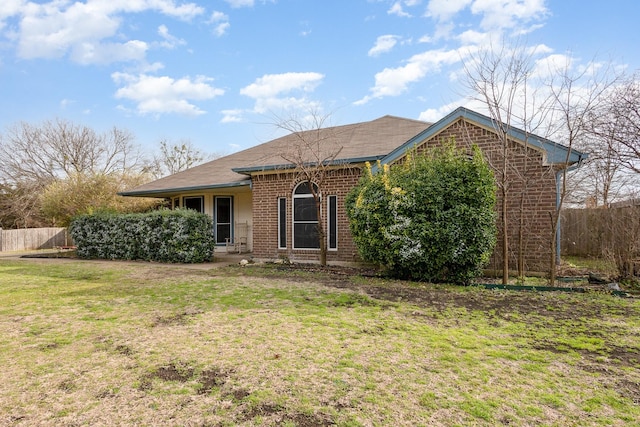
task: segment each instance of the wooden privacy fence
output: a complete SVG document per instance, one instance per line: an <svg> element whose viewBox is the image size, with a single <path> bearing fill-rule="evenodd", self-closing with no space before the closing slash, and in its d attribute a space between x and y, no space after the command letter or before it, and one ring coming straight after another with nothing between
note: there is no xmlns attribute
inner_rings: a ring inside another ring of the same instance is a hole
<svg viewBox="0 0 640 427"><path fill-rule="evenodd" d="M61 246L68 246L70 243L70 239L67 234L67 229L58 227L50 227L48 228L38 228L18 229L6 230L0 229L0 252L7 251L17 251L37 249L49 249Z"/></svg>
<svg viewBox="0 0 640 427"><path fill-rule="evenodd" d="M562 211L561 246L563 255L600 257L609 254L624 253L633 258L637 257L640 252L640 206L629 206L616 208L566 209Z"/></svg>

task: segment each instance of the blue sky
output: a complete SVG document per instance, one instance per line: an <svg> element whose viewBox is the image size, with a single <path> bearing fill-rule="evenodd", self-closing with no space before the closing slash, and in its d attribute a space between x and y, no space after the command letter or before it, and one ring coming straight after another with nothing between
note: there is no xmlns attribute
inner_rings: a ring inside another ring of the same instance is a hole
<svg viewBox="0 0 640 427"><path fill-rule="evenodd" d="M517 39L527 46L536 48L535 60L542 63L572 55L574 67L593 60L608 61L632 71L640 68L639 2L635 0L586 1L568 0L110 0L44 1L3 0L0 9L0 130L19 121L34 123L60 117L104 132L113 126L130 130L144 149L153 153L161 139L187 139L204 152L228 153L264 142L278 135L272 117L313 109L329 116L333 125L369 120L388 114L433 122L459 105L468 105L460 79L463 53L494 40Z"/></svg>

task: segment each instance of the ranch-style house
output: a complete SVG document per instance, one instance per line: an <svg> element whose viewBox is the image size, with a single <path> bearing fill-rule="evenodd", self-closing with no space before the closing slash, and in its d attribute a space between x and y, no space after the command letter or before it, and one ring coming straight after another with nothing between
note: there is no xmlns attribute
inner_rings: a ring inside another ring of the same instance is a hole
<svg viewBox="0 0 640 427"><path fill-rule="evenodd" d="M508 156L507 171L510 253L510 266L516 267L518 245L522 247L527 271L547 271L551 253L551 228L550 213L555 213L562 169L578 166L586 156L582 153L547 139L501 124L508 131L509 143L505 148L496 134L497 124L485 115L460 107L435 123L431 123L391 116L385 116L366 122L296 132L119 193L126 196L163 198L169 200L172 206L194 209L212 216L217 250L250 252L254 258L267 260L285 257L293 261L318 261L319 247L315 234L318 218L314 209L308 209L312 200L309 184L302 180L293 164L288 160L296 152L317 150L308 160L331 158L331 166L320 190L322 197L322 217L325 222L329 263L359 261L349 229L345 206L345 196L358 181L365 162L391 164L402 159L410 148L420 150L453 138L459 146L477 145L494 169L497 182L504 170L504 156ZM501 240L499 235L490 268L501 269ZM501 191L497 191L498 201L496 209L501 205ZM503 230L498 220L499 234Z"/></svg>

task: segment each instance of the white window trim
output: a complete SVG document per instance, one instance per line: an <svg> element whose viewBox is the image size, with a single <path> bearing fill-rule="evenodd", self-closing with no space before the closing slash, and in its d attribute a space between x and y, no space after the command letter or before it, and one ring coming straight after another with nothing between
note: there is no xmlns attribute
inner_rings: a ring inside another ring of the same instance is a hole
<svg viewBox="0 0 640 427"><path fill-rule="evenodd" d="M327 250L335 252L338 251L338 238L339 234L338 221L338 199L337 195L330 195L325 199L327 199L326 210L326 215L327 221L326 228ZM330 203L331 199L335 199L335 207L336 209L335 222L336 245L333 249L330 245L331 229L332 221L330 209Z"/></svg>
<svg viewBox="0 0 640 427"><path fill-rule="evenodd" d="M287 227L288 223L287 222L286 214L287 208L286 210L287 198L285 197L280 197L277 199L278 219L278 249L287 249ZM282 218L281 216L282 212L281 207L281 203L284 199L284 210L284 225L285 229L282 231ZM284 242L281 241L281 237L284 230L285 236ZM284 243L284 245L281 244Z"/></svg>
<svg viewBox="0 0 640 427"><path fill-rule="evenodd" d="M291 214L291 235L292 233L291 241L291 245L293 250L304 251L320 251L320 248L299 248L295 246L295 224L319 224L319 219L315 221L295 221L295 199L309 198L313 199L313 194L309 193L306 194L296 195L296 191L299 186L308 182L302 181L295 187L292 193ZM318 187L315 183L309 182L308 184ZM323 200L322 199L321 194L319 199ZM321 208L322 210L322 203Z"/></svg>

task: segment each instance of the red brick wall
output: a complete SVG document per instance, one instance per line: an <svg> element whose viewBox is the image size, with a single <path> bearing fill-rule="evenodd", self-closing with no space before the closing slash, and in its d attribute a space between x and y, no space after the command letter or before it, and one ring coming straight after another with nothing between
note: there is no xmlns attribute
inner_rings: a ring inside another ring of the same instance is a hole
<svg viewBox="0 0 640 427"><path fill-rule="evenodd" d="M294 174L288 173L272 174L258 175L253 177L253 212L255 225L253 235L254 242L253 251L255 257L262 258L271 258L286 257L292 260L319 260L319 250L292 250L292 226L291 222L292 206L292 193L299 181ZM337 196L338 236L337 246L338 250L328 250L327 261L356 261L356 249L349 230L348 220L345 209L345 198L350 189L354 187L359 180L360 172L359 168L349 168L330 171L320 189L326 201L326 196ZM278 249L278 199L283 197L287 199L287 249ZM323 216L326 228L326 203L322 202Z"/></svg>
<svg viewBox="0 0 640 427"><path fill-rule="evenodd" d="M544 165L542 153L532 148L525 149L522 144L512 143L507 150L508 167L507 184L509 259L511 268L516 269L521 234L526 271L547 271L550 260L551 213L555 211L556 197L555 172L552 167ZM318 260L319 250L292 250L291 213L292 193L298 182L292 173L277 173L253 176L254 255L259 258L271 258L286 257L292 260ZM338 251L328 251L328 261L357 261L357 251L351 237L345 210L344 199L349 190L357 183L360 173L358 168L331 171L321 190L325 196L336 195L338 200ZM501 175L503 154L502 145L493 132L460 119L427 141L418 150L454 137L458 145L468 147L473 143L478 145L492 166L497 182L502 182ZM278 200L281 196L287 198L287 250L278 249ZM497 220L499 232L497 245L489 268L502 269L502 225L498 215L501 206L502 192L498 187Z"/></svg>
<svg viewBox="0 0 640 427"><path fill-rule="evenodd" d="M548 271L551 255L551 214L556 210L556 170L552 167L544 164L543 153L531 147L527 149L520 143L512 142L505 151L495 132L489 129L485 129L460 119L427 141L422 147L435 144L454 137L458 146L469 147L473 144L479 146L492 168L498 185L496 210L498 230L497 244L489 266L497 270L502 270L502 222L499 215L502 204L502 178L504 153L507 157L506 193L508 216L507 214L509 264L512 269L517 269L518 252L521 245L526 271Z"/></svg>

